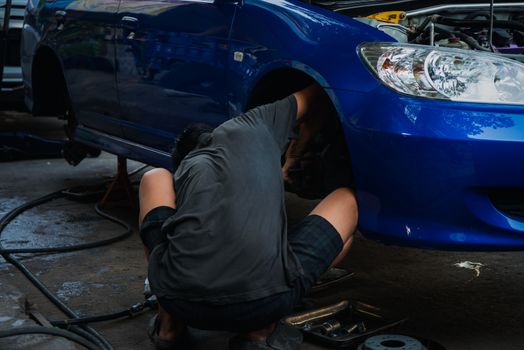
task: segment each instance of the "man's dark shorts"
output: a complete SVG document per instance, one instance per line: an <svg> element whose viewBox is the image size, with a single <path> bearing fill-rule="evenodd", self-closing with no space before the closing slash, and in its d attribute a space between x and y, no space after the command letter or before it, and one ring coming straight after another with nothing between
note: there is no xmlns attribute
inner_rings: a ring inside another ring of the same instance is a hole
<svg viewBox="0 0 524 350"><path fill-rule="evenodd" d="M245 332L260 329L272 323L290 313L301 300L304 295L315 283L321 274L327 270L333 261L342 250L343 242L335 228L325 219L316 215L310 215L291 228L288 233L288 242L302 266L303 274L295 280L293 287L290 291L252 301L225 305L216 305L184 301L179 299L159 298L159 302L165 310L178 319L196 328L231 331L236 332ZM144 218L140 233L143 242L150 252L157 245L166 240L166 233L162 231L163 222L177 211L173 208L162 206L151 210Z"/></svg>

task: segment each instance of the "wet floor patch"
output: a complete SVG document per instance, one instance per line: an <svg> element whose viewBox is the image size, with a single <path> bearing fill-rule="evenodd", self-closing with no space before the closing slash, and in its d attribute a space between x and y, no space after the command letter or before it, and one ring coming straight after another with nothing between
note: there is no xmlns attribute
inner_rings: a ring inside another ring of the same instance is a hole
<svg viewBox="0 0 524 350"><path fill-rule="evenodd" d="M3 198L0 202L0 216L2 216L6 214L11 210L24 203L24 200L21 198ZM1 193L3 188L0 188Z"/></svg>
<svg viewBox="0 0 524 350"><path fill-rule="evenodd" d="M68 281L63 283L56 293L59 298L64 301L67 301L74 297L78 297L85 293L89 289L85 282L79 281Z"/></svg>
<svg viewBox="0 0 524 350"><path fill-rule="evenodd" d="M41 248L73 245L91 242L107 238L108 222L95 212L93 203L80 203L63 198L61 198L28 210L18 216L2 231L1 238L2 245L6 248ZM32 260L53 261L63 258L71 253L62 253L58 254L17 254L16 256L23 260ZM24 203L21 199L12 199L2 203L7 212ZM5 268L4 264L0 264L0 270ZM0 262L4 261L0 257Z"/></svg>

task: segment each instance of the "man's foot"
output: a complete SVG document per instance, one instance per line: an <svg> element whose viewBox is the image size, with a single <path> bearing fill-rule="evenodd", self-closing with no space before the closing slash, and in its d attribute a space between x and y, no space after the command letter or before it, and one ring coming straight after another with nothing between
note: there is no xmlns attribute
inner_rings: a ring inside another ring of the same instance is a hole
<svg viewBox="0 0 524 350"><path fill-rule="evenodd" d="M303 338L300 331L290 326L279 322L261 330L242 335L235 336L229 340L229 350L294 350L299 348Z"/></svg>
<svg viewBox="0 0 524 350"><path fill-rule="evenodd" d="M274 323L270 325L269 326L262 329L250 332L246 334L245 335L245 336L248 340L253 341L263 342L275 331L276 327L276 323Z"/></svg>
<svg viewBox="0 0 524 350"><path fill-rule="evenodd" d="M187 349L189 348L191 344L188 332L185 325L171 322L171 320L166 322L166 320L162 321L161 314L157 314L150 321L148 329L148 335L157 350Z"/></svg>
<svg viewBox="0 0 524 350"><path fill-rule="evenodd" d="M311 291L318 291L323 290L336 284L341 283L353 277L355 273L346 269L334 267L331 267L324 273L320 276L318 280L315 284L311 289Z"/></svg>

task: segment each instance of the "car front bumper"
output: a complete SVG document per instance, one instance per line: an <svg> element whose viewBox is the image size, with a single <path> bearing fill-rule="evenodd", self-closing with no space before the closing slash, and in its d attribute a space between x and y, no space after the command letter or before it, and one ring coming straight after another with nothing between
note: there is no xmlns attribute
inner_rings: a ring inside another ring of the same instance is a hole
<svg viewBox="0 0 524 350"><path fill-rule="evenodd" d="M347 91L334 91L343 115L342 122L351 156L360 209L359 228L366 236L389 243L441 249L482 250L524 250L524 106L461 103L413 98L400 95L380 85L370 93L358 93Z"/></svg>

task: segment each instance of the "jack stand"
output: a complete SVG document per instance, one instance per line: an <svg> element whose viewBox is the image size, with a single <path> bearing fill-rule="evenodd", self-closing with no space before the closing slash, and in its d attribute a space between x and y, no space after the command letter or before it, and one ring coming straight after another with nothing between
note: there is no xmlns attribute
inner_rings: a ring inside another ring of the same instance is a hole
<svg viewBox="0 0 524 350"><path fill-rule="evenodd" d="M134 210L138 210L138 205L136 196L134 195L132 186L127 173L127 159L118 155L117 174L115 178L111 183L108 188L104 196L100 202L100 206L102 207L106 206L110 199L111 198L120 197L124 197L130 205Z"/></svg>

